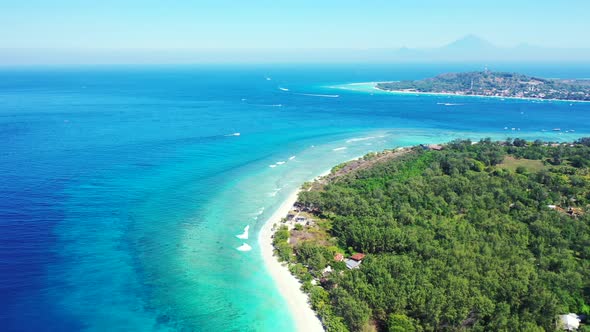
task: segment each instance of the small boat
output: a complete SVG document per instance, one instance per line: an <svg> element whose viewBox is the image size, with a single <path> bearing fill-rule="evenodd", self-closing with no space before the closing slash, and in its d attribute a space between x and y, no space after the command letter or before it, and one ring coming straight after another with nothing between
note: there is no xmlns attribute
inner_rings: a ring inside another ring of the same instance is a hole
<svg viewBox="0 0 590 332"><path fill-rule="evenodd" d="M561 129L559 128L555 128L551 130L555 131L561 131Z"/></svg>

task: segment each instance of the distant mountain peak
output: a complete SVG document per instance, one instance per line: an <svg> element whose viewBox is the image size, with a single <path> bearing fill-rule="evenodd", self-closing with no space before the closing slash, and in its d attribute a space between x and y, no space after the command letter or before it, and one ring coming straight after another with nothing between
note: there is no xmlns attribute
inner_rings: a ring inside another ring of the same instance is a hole
<svg viewBox="0 0 590 332"><path fill-rule="evenodd" d="M483 49L488 49L497 48L493 44L473 34L469 34L441 48L448 49L456 49L465 50L472 49L476 50Z"/></svg>

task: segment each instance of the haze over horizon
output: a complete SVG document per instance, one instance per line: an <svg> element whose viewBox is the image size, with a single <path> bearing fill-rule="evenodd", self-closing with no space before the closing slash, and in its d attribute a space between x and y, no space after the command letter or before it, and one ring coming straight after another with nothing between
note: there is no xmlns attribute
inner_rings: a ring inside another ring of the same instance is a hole
<svg viewBox="0 0 590 332"><path fill-rule="evenodd" d="M453 0L443 3L431 0L402 3L380 0L357 2L326 0L318 4L308 0L276 2L264 1L240 3L224 0L213 2L201 1L166 4L153 0L142 1L132 0L122 3L112 0L89 4L71 0L60 0L50 3L39 0L17 3L0 0L0 19L11 28L0 31L0 64L129 63L291 62L417 61L478 60L552 60L586 61L590 52L590 40L584 35L590 28L586 15L590 10L590 1L568 0L557 3L527 0L516 2L507 0L474 2L465 0ZM442 50L444 54L434 54L431 50Z"/></svg>

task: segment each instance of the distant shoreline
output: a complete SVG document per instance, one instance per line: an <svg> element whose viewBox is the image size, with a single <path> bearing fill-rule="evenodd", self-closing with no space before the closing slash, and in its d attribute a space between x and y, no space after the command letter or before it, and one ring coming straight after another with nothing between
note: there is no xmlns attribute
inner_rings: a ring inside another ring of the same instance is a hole
<svg viewBox="0 0 590 332"><path fill-rule="evenodd" d="M503 99L523 100L544 101L566 102L573 103L573 102L580 103L586 103L590 102L586 100L580 100L558 99L523 97L494 96L484 95L480 95L474 94L470 95L454 93L425 92L414 91L396 90L389 90L380 88L376 85L374 85L373 88L380 91L397 94L412 95L417 95L415 94L424 95L442 96L465 97L490 98ZM362 83L354 83L357 84L364 84ZM381 81L376 83L382 83Z"/></svg>
<svg viewBox="0 0 590 332"><path fill-rule="evenodd" d="M347 89L343 86L354 86L371 85L372 90L377 90L384 93L389 93L403 95L422 95L458 97L486 98L503 99L520 100L543 101L555 102L572 103L589 103L590 101L586 100L553 99L545 98L519 97L490 96L488 95L471 95L451 93L425 92L414 91L398 90L389 90L380 88L376 85L380 83L398 82L396 81L371 81L369 82L361 82L347 83L339 85L330 86L330 88L348 90L368 93L368 90Z"/></svg>
<svg viewBox="0 0 590 332"><path fill-rule="evenodd" d="M590 102L590 81L582 80L546 79L517 73L501 72L493 72L486 69L482 71L446 73L420 80L414 80L379 82L375 84L375 88L386 92L405 93L416 93L421 94L425 93L437 95L468 96L518 99L527 100L540 100L574 102ZM582 98L567 99L573 94Z"/></svg>

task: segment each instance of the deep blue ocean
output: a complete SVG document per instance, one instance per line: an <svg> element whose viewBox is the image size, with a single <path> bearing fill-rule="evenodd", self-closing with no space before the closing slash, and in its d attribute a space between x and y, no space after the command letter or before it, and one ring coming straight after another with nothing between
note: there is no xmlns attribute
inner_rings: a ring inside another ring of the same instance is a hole
<svg viewBox="0 0 590 332"><path fill-rule="evenodd" d="M255 234L284 199L299 186L338 163L373 151L421 143L442 142L457 138L512 137L566 141L590 135L590 103L579 103L489 98L401 95L382 92L350 83L423 78L449 71L482 70L485 64L440 65L158 66L21 67L0 69L0 331L293 331L293 320L262 262ZM515 71L543 77L590 78L590 64L502 64L489 67L494 70ZM234 236L250 225L249 252L235 250L243 243Z"/></svg>

